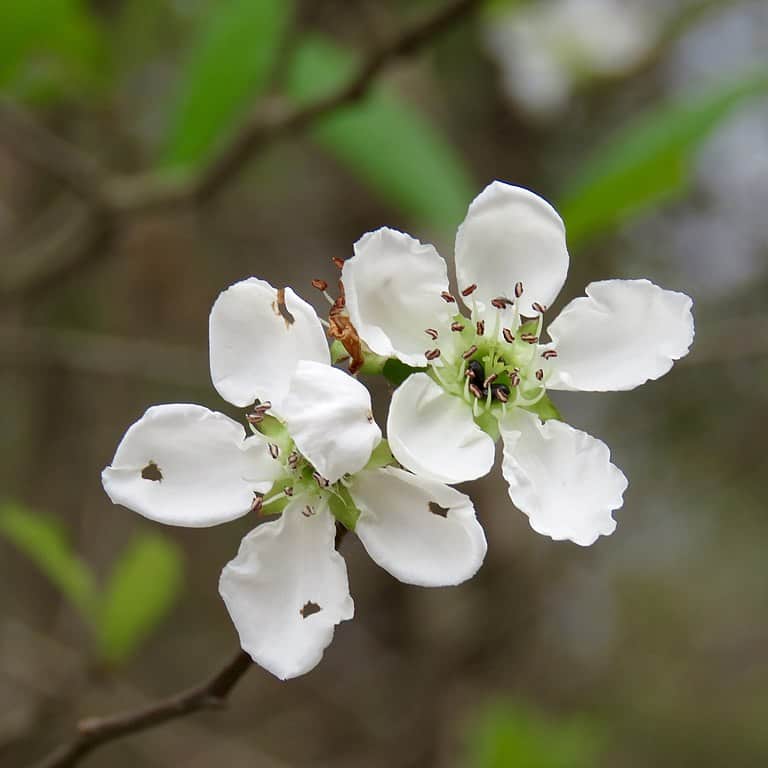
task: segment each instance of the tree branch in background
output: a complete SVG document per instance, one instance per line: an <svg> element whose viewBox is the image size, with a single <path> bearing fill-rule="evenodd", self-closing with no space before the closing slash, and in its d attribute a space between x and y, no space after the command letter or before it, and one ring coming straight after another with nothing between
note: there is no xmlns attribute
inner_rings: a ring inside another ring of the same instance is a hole
<svg viewBox="0 0 768 768"><path fill-rule="evenodd" d="M102 744L113 741L127 735L161 725L169 721L201 710L221 707L240 680L253 665L251 658L240 649L212 678L193 688L132 712L106 717L87 718L79 723L77 736L67 744L60 746L38 764L35 768L70 768Z"/></svg>
<svg viewBox="0 0 768 768"><path fill-rule="evenodd" d="M480 6L481 0L454 0L407 28L367 54L355 75L342 87L311 104L298 107L286 107L267 113L258 110L242 127L232 140L206 168L189 179L180 179L178 174L139 174L128 178L112 177L74 146L58 138L15 107L5 102L0 103L0 133L25 159L68 187L88 204L96 224L93 229L98 233L64 268L54 261L17 284L0 288L0 295L6 301L23 299L51 284L64 274L74 272L103 257L108 251L107 245L122 218L165 208L204 202L225 187L253 157L273 144L305 130L332 113L363 98L379 74L394 60L413 54L431 42L436 36Z"/></svg>

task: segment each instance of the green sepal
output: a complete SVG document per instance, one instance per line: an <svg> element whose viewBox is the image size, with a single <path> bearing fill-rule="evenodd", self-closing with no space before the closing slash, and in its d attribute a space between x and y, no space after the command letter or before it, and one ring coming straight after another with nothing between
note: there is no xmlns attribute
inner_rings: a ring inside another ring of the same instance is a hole
<svg viewBox="0 0 768 768"><path fill-rule="evenodd" d="M261 509L261 514L266 515L276 515L281 514L290 502L292 498L285 496L280 496L282 497L264 503Z"/></svg>
<svg viewBox="0 0 768 768"><path fill-rule="evenodd" d="M498 422L498 416L499 415L490 410L486 410L475 418L475 421L478 426L496 442L500 436L500 432Z"/></svg>
<svg viewBox="0 0 768 768"><path fill-rule="evenodd" d="M332 364L336 364L340 361L349 357L349 354L339 339L332 340L330 347L330 351Z"/></svg>
<svg viewBox="0 0 768 768"><path fill-rule="evenodd" d="M383 438L373 451L369 460L364 469L376 469L397 463L389 447L388 441Z"/></svg>
<svg viewBox="0 0 768 768"><path fill-rule="evenodd" d="M542 399L538 401L535 405L524 407L524 409L537 415L545 422L551 419L563 421L563 417L548 395L544 395Z"/></svg>
<svg viewBox="0 0 768 768"><path fill-rule="evenodd" d="M385 366L389 360L389 358L371 352L366 348L364 354L363 363L359 370L360 373L368 375L381 375Z"/></svg>
<svg viewBox="0 0 768 768"><path fill-rule="evenodd" d="M328 497L330 510L334 516L347 530L354 531L361 512L356 507L347 489L339 484Z"/></svg>
<svg viewBox="0 0 768 768"><path fill-rule="evenodd" d="M417 368L409 366L396 358L388 358L380 371L390 384L396 387L405 381L413 373L428 371L426 367Z"/></svg>
<svg viewBox="0 0 768 768"><path fill-rule="evenodd" d="M293 449L293 442L284 424L275 417L266 414L263 420L258 426L258 430L272 442L278 445L281 453L287 454Z"/></svg>

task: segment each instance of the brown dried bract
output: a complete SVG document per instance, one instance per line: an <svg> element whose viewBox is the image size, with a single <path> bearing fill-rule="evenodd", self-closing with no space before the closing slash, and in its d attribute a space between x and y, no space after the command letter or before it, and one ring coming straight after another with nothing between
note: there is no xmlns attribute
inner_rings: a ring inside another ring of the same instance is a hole
<svg viewBox="0 0 768 768"><path fill-rule="evenodd" d="M343 282L339 280L339 294L329 312L329 335L340 342L349 355L349 370L353 375L361 368L364 362L361 340L346 311L346 303Z"/></svg>

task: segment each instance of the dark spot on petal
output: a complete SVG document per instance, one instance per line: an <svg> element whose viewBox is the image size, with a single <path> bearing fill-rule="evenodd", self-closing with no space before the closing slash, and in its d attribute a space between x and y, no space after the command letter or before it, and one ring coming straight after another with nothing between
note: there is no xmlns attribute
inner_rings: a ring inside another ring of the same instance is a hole
<svg viewBox="0 0 768 768"><path fill-rule="evenodd" d="M441 517L446 518L448 514L449 508L443 507L431 500L428 505L430 512Z"/></svg>
<svg viewBox="0 0 768 768"><path fill-rule="evenodd" d="M307 601L304 606L300 610L301 616L305 619L312 615L316 614L322 610L320 606L316 603L311 601Z"/></svg>
<svg viewBox="0 0 768 768"><path fill-rule="evenodd" d="M288 329L295 322L295 318L288 309L285 302L285 288L281 288L277 290L277 297L275 302L273 302L273 309L278 316L282 317Z"/></svg>
<svg viewBox="0 0 768 768"><path fill-rule="evenodd" d="M141 474L142 478L148 480L158 482L163 480L163 476L158 466L154 461L151 461L142 469Z"/></svg>

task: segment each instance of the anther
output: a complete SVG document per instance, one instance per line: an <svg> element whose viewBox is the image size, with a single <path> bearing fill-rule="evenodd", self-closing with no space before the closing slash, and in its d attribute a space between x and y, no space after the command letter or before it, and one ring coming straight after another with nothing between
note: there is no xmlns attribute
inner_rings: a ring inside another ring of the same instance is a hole
<svg viewBox="0 0 768 768"><path fill-rule="evenodd" d="M438 337L438 332L436 329L430 328L426 328L425 332L431 339L436 340Z"/></svg>
<svg viewBox="0 0 768 768"><path fill-rule="evenodd" d="M483 381L485 377L484 367L480 361L474 360L469 362L465 374L470 380L476 384Z"/></svg>
<svg viewBox="0 0 768 768"><path fill-rule="evenodd" d="M441 353L440 349L436 348L431 350L426 351L425 354L426 359L430 361L436 359L440 357Z"/></svg>
<svg viewBox="0 0 768 768"><path fill-rule="evenodd" d="M502 331L503 337L506 342L510 344L514 342L515 338L510 329L505 327Z"/></svg>
<svg viewBox="0 0 768 768"><path fill-rule="evenodd" d="M534 344L538 342L539 338L535 334L529 333L524 333L526 334L521 334L520 339L530 344Z"/></svg>
<svg viewBox="0 0 768 768"><path fill-rule="evenodd" d="M268 449L270 454L273 459L277 459L279 456L279 446L274 443L268 443Z"/></svg>
<svg viewBox="0 0 768 768"><path fill-rule="evenodd" d="M465 326L458 322L453 322L450 327L451 331L456 332L460 332L464 330Z"/></svg>
<svg viewBox="0 0 768 768"><path fill-rule="evenodd" d="M306 505L302 511L302 514L307 518L312 516L316 513L315 512L311 506L312 505Z"/></svg>
<svg viewBox="0 0 768 768"><path fill-rule="evenodd" d="M513 302L505 297L500 296L495 298L491 300L491 305L498 309L504 309L508 306L512 306Z"/></svg>
<svg viewBox="0 0 768 768"><path fill-rule="evenodd" d="M294 495L294 489L292 486L288 486L284 488L283 492L284 492L286 496L291 497Z"/></svg>
<svg viewBox="0 0 768 768"><path fill-rule="evenodd" d="M536 312L540 314L544 314L546 310L546 306L543 305L538 302L533 302L531 306Z"/></svg>
<svg viewBox="0 0 768 768"><path fill-rule="evenodd" d="M344 264L344 260L338 257L332 257L332 261L335 266L340 270L343 268Z"/></svg>
<svg viewBox="0 0 768 768"><path fill-rule="evenodd" d="M511 386L516 387L520 384L520 377L518 371L513 371L510 375L510 382Z"/></svg>
<svg viewBox="0 0 768 768"><path fill-rule="evenodd" d="M491 384L498 378L498 374L497 373L493 373L486 377L486 378L483 383L483 388L486 389Z"/></svg>
<svg viewBox="0 0 768 768"><path fill-rule="evenodd" d="M479 336L483 336L485 331L485 324L484 320L478 320L476 324L476 334Z"/></svg>
<svg viewBox="0 0 768 768"><path fill-rule="evenodd" d="M520 298L522 296L523 292L523 283L521 282L517 282L514 287L514 291L516 298Z"/></svg>
<svg viewBox="0 0 768 768"><path fill-rule="evenodd" d="M329 481L321 475L316 470L312 475L313 478L317 483L320 488L327 488L329 485Z"/></svg>
<svg viewBox="0 0 768 768"><path fill-rule="evenodd" d="M254 493L254 498L250 508L250 513L260 513L262 509L263 505L263 495L258 493Z"/></svg>
<svg viewBox="0 0 768 768"><path fill-rule="evenodd" d="M477 288L477 284L473 283L462 290L460 294L464 297L467 297L473 293Z"/></svg>
<svg viewBox="0 0 768 768"><path fill-rule="evenodd" d="M246 415L246 419L249 423L253 425L257 425L264 421L264 414L260 412L255 412Z"/></svg>
<svg viewBox="0 0 768 768"><path fill-rule="evenodd" d="M455 303L455 299L450 293L446 291L442 291L440 295L447 303Z"/></svg>
<svg viewBox="0 0 768 768"><path fill-rule="evenodd" d="M509 401L510 391L506 385L502 384L494 384L491 388L492 393L493 397L503 403L507 403Z"/></svg>
<svg viewBox="0 0 768 768"><path fill-rule="evenodd" d="M542 381L544 377L544 372L542 369L538 369L535 373L536 378L540 381Z"/></svg>
<svg viewBox="0 0 768 768"><path fill-rule="evenodd" d="M299 461L299 455L296 451L292 451L289 455L287 461L288 465L291 470L295 470L297 468Z"/></svg>
<svg viewBox="0 0 768 768"><path fill-rule="evenodd" d="M472 381L469 385L469 391L478 399L483 399L485 396L485 394L479 386Z"/></svg>
<svg viewBox="0 0 768 768"><path fill-rule="evenodd" d="M462 354L462 358L466 360L472 357L476 353L478 349L476 345L472 345Z"/></svg>
<svg viewBox="0 0 768 768"><path fill-rule="evenodd" d="M311 283L314 288L320 291L326 291L328 287L327 281L320 279L311 279Z"/></svg>
<svg viewBox="0 0 768 768"><path fill-rule="evenodd" d="M556 350L550 349L551 350L547 350L542 353L542 357L546 359L549 359L557 357L557 354Z"/></svg>

